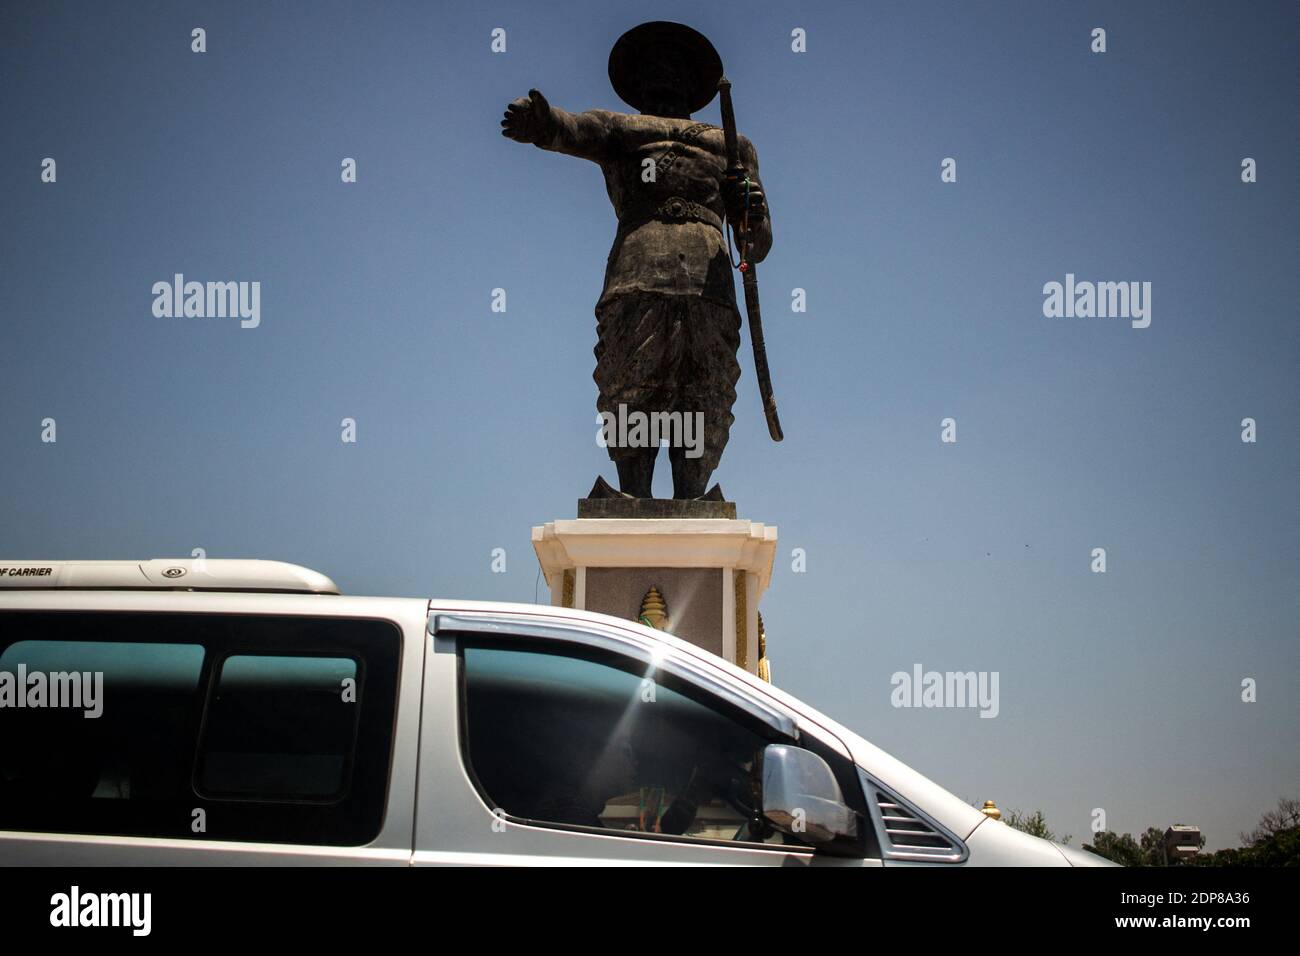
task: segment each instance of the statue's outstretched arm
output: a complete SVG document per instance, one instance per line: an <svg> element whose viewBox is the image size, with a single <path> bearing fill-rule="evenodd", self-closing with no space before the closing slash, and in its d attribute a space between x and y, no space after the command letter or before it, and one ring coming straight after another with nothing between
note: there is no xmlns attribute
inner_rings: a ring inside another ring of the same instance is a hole
<svg viewBox="0 0 1300 956"><path fill-rule="evenodd" d="M600 163L607 158L620 115L609 111L593 110L575 114L551 106L538 90L530 90L528 97L518 99L509 104L501 123L503 135L520 142L533 143L540 148L575 156Z"/></svg>
<svg viewBox="0 0 1300 956"><path fill-rule="evenodd" d="M616 128L618 113L600 110L592 110L574 114L553 108L552 113L554 124L551 139L537 142L538 147L602 163L607 157Z"/></svg>

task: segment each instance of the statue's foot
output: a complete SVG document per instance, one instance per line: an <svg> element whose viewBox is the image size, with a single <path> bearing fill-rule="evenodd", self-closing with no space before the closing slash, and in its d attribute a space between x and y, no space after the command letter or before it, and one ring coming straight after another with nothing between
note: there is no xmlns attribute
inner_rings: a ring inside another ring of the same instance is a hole
<svg viewBox="0 0 1300 956"><path fill-rule="evenodd" d="M715 483L709 491L695 500L706 501L714 501L723 502L726 500L719 483Z"/></svg>
<svg viewBox="0 0 1300 956"><path fill-rule="evenodd" d="M588 499L636 499L637 496L626 493L614 488L603 477L598 476L590 492L587 496ZM726 502L725 496L719 484L715 483L705 494L692 498L679 500L688 500Z"/></svg>
<svg viewBox="0 0 1300 956"><path fill-rule="evenodd" d="M608 484L603 477L598 476L588 496L589 499L633 499L635 496L622 492Z"/></svg>
<svg viewBox="0 0 1300 956"><path fill-rule="evenodd" d="M699 495L694 495L674 494L674 500L700 501L721 502L726 502L724 494L719 484L715 483L707 492Z"/></svg>

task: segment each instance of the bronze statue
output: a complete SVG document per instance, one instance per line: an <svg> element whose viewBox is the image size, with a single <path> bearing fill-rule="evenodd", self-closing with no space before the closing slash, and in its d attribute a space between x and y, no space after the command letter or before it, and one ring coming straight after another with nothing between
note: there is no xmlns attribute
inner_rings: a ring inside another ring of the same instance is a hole
<svg viewBox="0 0 1300 956"><path fill-rule="evenodd" d="M740 325L725 221L730 220L747 264L746 293L757 354L762 344L751 265L766 257L773 238L753 145L735 134L727 97L723 102L728 131L689 118L712 101L722 79L721 59L706 37L679 23L649 22L629 30L613 45L608 70L615 92L640 115L598 110L572 114L550 105L537 89L508 105L502 123L503 136L599 163L619 224L606 268L603 291L596 305L598 411L614 417L626 412L702 414L702 448L669 447L675 499L722 498L717 486L706 495L706 487L727 443L739 374ZM617 467L621 494L648 499L658 448L610 444L607 451ZM759 368L772 436L780 440L764 357Z"/></svg>

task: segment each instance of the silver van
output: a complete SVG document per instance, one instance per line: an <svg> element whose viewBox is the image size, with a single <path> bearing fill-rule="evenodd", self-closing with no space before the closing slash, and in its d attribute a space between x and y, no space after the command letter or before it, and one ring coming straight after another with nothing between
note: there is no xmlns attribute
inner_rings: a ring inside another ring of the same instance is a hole
<svg viewBox="0 0 1300 956"><path fill-rule="evenodd" d="M277 561L161 560L138 562L0 561L0 865L431 865L703 864L872 866L1109 865L1103 858L1028 836L989 817L807 705L723 660L658 630L602 615L538 605L344 596L325 575Z"/></svg>

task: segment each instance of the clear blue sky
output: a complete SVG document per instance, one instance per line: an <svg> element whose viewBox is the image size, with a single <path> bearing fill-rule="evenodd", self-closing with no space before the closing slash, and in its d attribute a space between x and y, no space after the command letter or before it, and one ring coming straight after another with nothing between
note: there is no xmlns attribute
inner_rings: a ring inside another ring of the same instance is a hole
<svg viewBox="0 0 1300 956"><path fill-rule="evenodd" d="M774 222L775 248L762 270L768 342L787 440L775 446L765 434L746 340L733 436L717 477L743 516L779 526L781 555L763 608L777 681L968 799L1043 810L1056 831L1085 836L1095 806L1119 832L1181 821L1201 825L1213 847L1229 845L1283 794L1300 796L1297 612L1300 571L1300 327L1297 323L1297 10L1295 3L1031 3L718 4L6 3L0 14L0 235L2 554L7 557L110 558L185 555L276 557L323 569L350 592L534 600L530 526L569 516L598 473L615 474L595 442L592 314L615 224L596 166L505 141L497 125L504 104L535 86L564 109L623 109L605 78L607 51L620 32L647 18L681 19L714 39L732 79L739 123L758 148ZM918 662L934 670L999 670L1002 714L891 708L889 676ZM153 318L151 285L178 272L198 280L260 280L262 323ZM1041 286L1070 272L1082 279L1151 281L1153 322L1043 318ZM1241 678L1259 679L1259 703L1239 702ZM341 158L358 159L359 183L340 183ZM359 443L339 442L341 418L357 419ZM209 53L190 53L192 27L206 27ZM1108 573L1089 572L1091 548L1107 548ZM957 419L958 443L940 444L939 421ZM1258 419L1259 443L1242 444L1239 422ZM1108 53L1089 53L1094 26L1108 30ZM38 181L44 157L58 160L58 184ZM940 183L942 158L958 159L958 183ZM492 28L507 29L508 53L489 52ZM1259 182L1239 181L1244 156L1258 160ZM792 288L807 289L808 313L789 311ZM57 444L40 443L42 418L57 419ZM807 54L790 52L792 28L807 30ZM488 309L496 286L509 292L505 315ZM807 573L790 572L793 547L807 550ZM490 572L495 547L507 549L507 574Z"/></svg>

